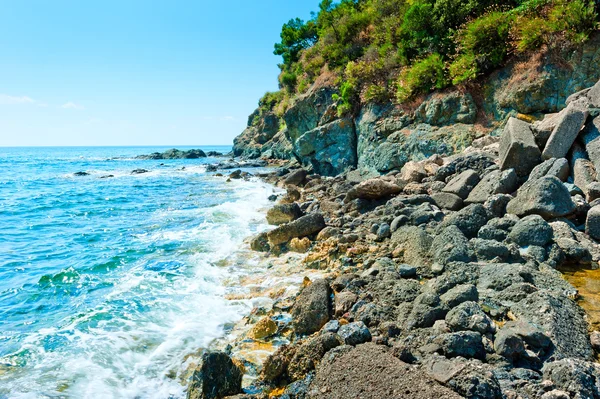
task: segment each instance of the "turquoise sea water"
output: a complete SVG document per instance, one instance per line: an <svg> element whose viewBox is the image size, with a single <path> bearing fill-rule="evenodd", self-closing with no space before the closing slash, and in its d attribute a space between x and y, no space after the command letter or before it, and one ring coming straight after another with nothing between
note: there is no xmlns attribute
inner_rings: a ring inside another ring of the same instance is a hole
<svg viewBox="0 0 600 399"><path fill-rule="evenodd" d="M224 324L234 322L247 312L250 304L226 301L223 296L229 288L222 286L223 279L244 271L244 238L264 228L262 211L273 189L262 183L224 180L205 173L205 165L216 159L162 161L134 160L134 156L168 149L138 147L110 148L0 148L0 398L177 398L185 396L180 377L186 368L185 357L223 333ZM131 170L145 168L150 173L131 175ZM205 150L229 151L226 147L199 147ZM73 176L78 171L89 172L89 176Z"/></svg>

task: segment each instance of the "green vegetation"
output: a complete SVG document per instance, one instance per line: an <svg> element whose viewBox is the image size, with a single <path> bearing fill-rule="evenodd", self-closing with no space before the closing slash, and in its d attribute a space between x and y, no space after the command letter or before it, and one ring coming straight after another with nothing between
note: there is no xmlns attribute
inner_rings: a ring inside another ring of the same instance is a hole
<svg viewBox="0 0 600 399"><path fill-rule="evenodd" d="M275 45L275 54L282 56L279 93L268 93L261 101L261 111L265 104L281 113L294 95L306 92L315 82L335 84L341 93L335 97L340 114L353 113L361 102L395 100L402 102L435 89L467 83L501 66L513 55L538 50L543 46L561 46L585 41L598 26L598 11L600 1L585 0L322 0L317 13L307 23L296 18L283 25L280 42Z"/></svg>

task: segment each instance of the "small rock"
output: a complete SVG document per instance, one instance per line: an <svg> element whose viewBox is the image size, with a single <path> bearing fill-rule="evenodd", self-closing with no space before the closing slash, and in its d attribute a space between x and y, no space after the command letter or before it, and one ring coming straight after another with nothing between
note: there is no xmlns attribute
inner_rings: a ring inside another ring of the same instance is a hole
<svg viewBox="0 0 600 399"><path fill-rule="evenodd" d="M436 338L435 342L440 345L442 353L449 358L461 356L467 358L476 358L481 359L485 357L485 350L482 341L482 337L479 333L471 331L462 331L459 332L443 334Z"/></svg>
<svg viewBox="0 0 600 399"><path fill-rule="evenodd" d="M514 192L518 186L518 177L514 169L510 169L503 171L493 171L486 175L480 182L471 192L465 201L468 203L484 203L497 194L509 194Z"/></svg>
<svg viewBox="0 0 600 399"><path fill-rule="evenodd" d="M371 334L369 330L366 326L362 321L358 321L341 326L338 331L338 335L343 339L345 344L355 346L367 342L371 341Z"/></svg>
<svg viewBox="0 0 600 399"><path fill-rule="evenodd" d="M284 183L287 185L291 185L298 186L305 182L308 173L306 170L302 169L298 169L289 173L287 177L285 178Z"/></svg>
<svg viewBox="0 0 600 399"><path fill-rule="evenodd" d="M269 317L264 317L256 323L250 331L249 336L253 339L258 340L262 340L269 337L273 335L277 332L278 328L276 323Z"/></svg>
<svg viewBox="0 0 600 399"><path fill-rule="evenodd" d="M451 193L443 192L440 192L432 194L432 198L438 206L442 209L446 209L456 211L460 210L463 206L463 200L457 195Z"/></svg>
<svg viewBox="0 0 600 399"><path fill-rule="evenodd" d="M349 190L344 200L345 204L357 198L361 199L375 200L387 197L391 195L400 193L403 189L399 186L381 179L377 178L367 180L360 183Z"/></svg>
<svg viewBox="0 0 600 399"><path fill-rule="evenodd" d="M592 238L596 240L600 240L600 205L596 205L588 211L586 223L586 233Z"/></svg>
<svg viewBox="0 0 600 399"><path fill-rule="evenodd" d="M305 253L310 249L311 243L310 239L306 237L305 237L301 239L297 238L293 238L289 243L289 249L294 252L299 253Z"/></svg>
<svg viewBox="0 0 600 399"><path fill-rule="evenodd" d="M259 252L268 252L270 249L270 245L269 245L266 232L262 232L264 233L260 233L256 236L250 241L250 246L252 250Z"/></svg>
<svg viewBox="0 0 600 399"><path fill-rule="evenodd" d="M310 334L320 330L329 320L331 312L331 290L326 280L318 279L303 289L296 299L294 306L291 311L293 321L293 325L296 333L301 335Z"/></svg>
<svg viewBox="0 0 600 399"><path fill-rule="evenodd" d="M149 171L145 169L136 169L132 171L131 174L141 174L148 173Z"/></svg>
<svg viewBox="0 0 600 399"><path fill-rule="evenodd" d="M479 174L475 171L470 169L461 173L449 181L448 183L442 191L448 193L455 194L463 200L467 198L469 194L475 186L479 183L480 179Z"/></svg>
<svg viewBox="0 0 600 399"><path fill-rule="evenodd" d="M529 176L528 181L536 180L545 176L553 176L558 178L564 182L568 179L569 175L569 166L568 162L566 158L552 158L545 161L539 165L534 168Z"/></svg>
<svg viewBox="0 0 600 399"><path fill-rule="evenodd" d="M584 191L588 194L587 195L586 200L590 203L595 200L599 198L600 198L600 182L593 182L589 184L588 185Z"/></svg>
<svg viewBox="0 0 600 399"><path fill-rule="evenodd" d="M463 284L455 287L449 290L440 297L441 301L446 304L448 308L453 308L459 305L464 302L470 301L477 302L479 298L477 288L472 284Z"/></svg>
<svg viewBox="0 0 600 399"><path fill-rule="evenodd" d="M273 247L288 242L293 238L297 238L308 236L319 232L326 227L323 216L319 213L311 213L301 217L289 223L281 225L267 233L269 244Z"/></svg>
<svg viewBox="0 0 600 399"><path fill-rule="evenodd" d="M453 331L475 331L482 334L491 333L495 331L494 325L491 319L487 316L476 302L464 302L449 311L445 319L447 326Z"/></svg>

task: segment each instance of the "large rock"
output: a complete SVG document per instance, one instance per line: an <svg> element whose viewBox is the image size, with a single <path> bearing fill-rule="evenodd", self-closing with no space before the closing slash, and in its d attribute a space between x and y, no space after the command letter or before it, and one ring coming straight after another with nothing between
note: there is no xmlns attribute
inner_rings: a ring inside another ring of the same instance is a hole
<svg viewBox="0 0 600 399"><path fill-rule="evenodd" d="M435 342L441 346L441 351L445 356L450 358L460 356L466 358L476 358L481 359L485 357L485 350L482 341L482 337L480 333L471 331L461 331L459 332L443 334L436 338Z"/></svg>
<svg viewBox="0 0 600 399"><path fill-rule="evenodd" d="M454 194L446 192L440 192L430 195L438 207L442 209L448 209L454 211L460 210L463 206L463 199L460 197Z"/></svg>
<svg viewBox="0 0 600 399"><path fill-rule="evenodd" d="M600 241L600 205L596 205L589 210L587 215L586 224L586 233L591 237L596 240Z"/></svg>
<svg viewBox="0 0 600 399"><path fill-rule="evenodd" d="M545 159L556 158L561 158L565 157L583 127L589 111L580 109L578 106L572 103L565 110L561 111L561 116L548 141L542 155Z"/></svg>
<svg viewBox="0 0 600 399"><path fill-rule="evenodd" d="M466 199L475 186L480 182L480 178L478 173L476 171L469 169L459 174L451 179L442 191L446 193L451 193L456 195L463 199Z"/></svg>
<svg viewBox="0 0 600 399"><path fill-rule="evenodd" d="M387 197L402 192L402 187L379 178L370 179L360 183L348 191L344 201L349 203L351 200L358 199L375 200Z"/></svg>
<svg viewBox="0 0 600 399"><path fill-rule="evenodd" d="M518 186L518 177L514 169L507 169L509 170L501 171L497 170L489 173L478 183L468 196L466 200L467 203L484 203L493 196L499 194L509 194L515 191Z"/></svg>
<svg viewBox="0 0 600 399"><path fill-rule="evenodd" d="M552 158L545 161L533 169L529 176L528 181L532 181L536 180L545 176L553 176L558 178L564 182L568 180L569 174L569 164L566 158Z"/></svg>
<svg viewBox="0 0 600 399"><path fill-rule="evenodd" d="M541 162L540 152L531 129L531 125L515 118L510 118L506 125L500 141L499 157L501 170L514 168L518 176L527 176L536 165Z"/></svg>
<svg viewBox="0 0 600 399"><path fill-rule="evenodd" d="M323 216L319 213L311 213L301 217L289 223L282 225L267 233L267 237L270 245L275 246L289 242L293 238L299 238L318 233L325 227L325 222Z"/></svg>
<svg viewBox="0 0 600 399"><path fill-rule="evenodd" d="M546 219L556 218L570 214L575 210L575 205L572 200L568 190L562 182L557 178L548 176L537 180L528 185L521 188L515 198L508 203L507 212L521 217L533 214L537 214Z"/></svg>
<svg viewBox="0 0 600 399"><path fill-rule="evenodd" d="M545 380L549 380L558 388L566 392L567 397L581 399L587 398L592 399L600 398L600 367L597 363L589 362L573 359L565 359L545 364L543 370L543 376Z"/></svg>
<svg viewBox="0 0 600 399"><path fill-rule="evenodd" d="M187 399L217 399L242 393L242 371L235 365L227 354L220 352L207 352L202 355L201 361L194 371L192 377L188 390Z"/></svg>
<svg viewBox="0 0 600 399"><path fill-rule="evenodd" d="M600 170L600 117L596 117L587 124L580 137L584 145L590 160L593 162L596 170Z"/></svg>
<svg viewBox="0 0 600 399"><path fill-rule="evenodd" d="M354 123L352 119L347 118L345 119L340 119L306 132L296 139L293 144L295 153L305 166L312 165L314 171L320 175L329 176L334 176L339 174L352 167L355 167L357 163L356 142L356 135L354 127Z"/></svg>
<svg viewBox="0 0 600 399"><path fill-rule="evenodd" d="M576 159L573 170L574 184L578 187L587 195L588 193L588 187L591 183L595 182L597 178L597 174L595 169L593 163L586 159L580 158Z"/></svg>
<svg viewBox="0 0 600 399"><path fill-rule="evenodd" d="M508 236L515 243L522 247L533 245L543 247L553 240L553 229L540 215L530 215L517 222Z"/></svg>
<svg viewBox="0 0 600 399"><path fill-rule="evenodd" d="M599 81L588 91L587 96L593 106L600 108L600 81Z"/></svg>
<svg viewBox="0 0 600 399"><path fill-rule="evenodd" d="M309 390L311 399L331 399L350 398L373 399L427 399L434 398L457 399L462 397L450 389L444 387L419 370L411 367L395 357L383 346L367 343L335 356L326 355L318 370Z"/></svg>
<svg viewBox="0 0 600 399"><path fill-rule="evenodd" d="M320 330L328 321L332 312L331 293L331 289L327 281L322 279L318 279L311 284L305 287L296 299L295 303L291 311L294 329L296 333L301 335L310 334Z"/></svg>
<svg viewBox="0 0 600 399"><path fill-rule="evenodd" d="M461 210L446 217L440 226L443 228L453 225L457 227L466 237L471 238L476 237L480 228L486 224L490 217L483 205L479 204L471 204Z"/></svg>
<svg viewBox="0 0 600 399"><path fill-rule="evenodd" d="M343 344L343 342L340 337L333 333L324 333L310 338L303 343L294 354L288 365L288 373L292 380L298 380L302 379L310 372L314 370L321 361L324 355L329 351Z"/></svg>
<svg viewBox="0 0 600 399"><path fill-rule="evenodd" d="M266 219L269 224L274 225L279 225L290 222L297 219L302 216L302 212L299 207L297 203L292 203L290 204L277 204L267 211Z"/></svg>
<svg viewBox="0 0 600 399"><path fill-rule="evenodd" d="M433 240L430 251L433 261L443 265L452 262L468 262L470 258L468 247L468 241L459 228L454 225L448 225L441 233L436 235Z"/></svg>

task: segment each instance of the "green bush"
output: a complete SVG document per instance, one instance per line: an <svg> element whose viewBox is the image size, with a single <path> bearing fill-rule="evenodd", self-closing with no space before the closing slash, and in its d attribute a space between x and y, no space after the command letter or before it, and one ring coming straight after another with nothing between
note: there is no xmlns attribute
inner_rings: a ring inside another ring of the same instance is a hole
<svg viewBox="0 0 600 399"><path fill-rule="evenodd" d="M467 81L472 80L476 78L478 73L477 62L475 56L471 54L463 54L456 59L449 67L449 72L452 84L457 85Z"/></svg>
<svg viewBox="0 0 600 399"><path fill-rule="evenodd" d="M545 43L548 37L554 30L547 20L537 17L521 17L516 19L513 28L513 35L516 39L514 44L516 51L522 53L528 51L535 50Z"/></svg>
<svg viewBox="0 0 600 399"><path fill-rule="evenodd" d="M583 42L589 37L590 33L598 27L597 16L594 1L576 0L559 0L550 12L549 19L555 32L564 31L567 39L576 42Z"/></svg>
<svg viewBox="0 0 600 399"><path fill-rule="evenodd" d="M402 71L398 80L397 100L401 103L409 99L416 94L426 93L435 89L441 89L445 87L447 83L444 65L442 58L439 54L435 53L423 59L414 63L412 66Z"/></svg>

